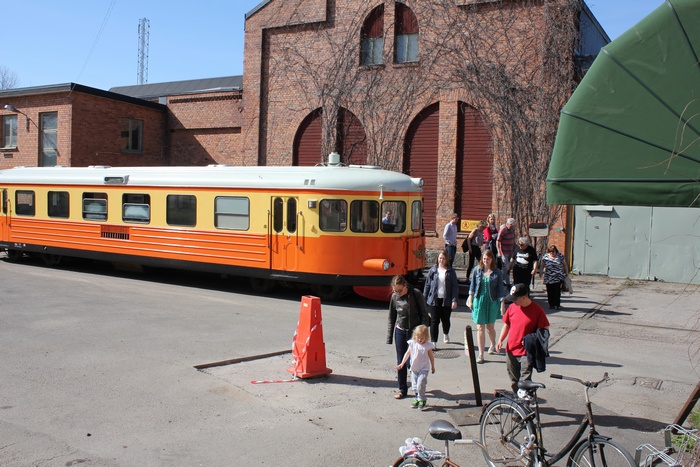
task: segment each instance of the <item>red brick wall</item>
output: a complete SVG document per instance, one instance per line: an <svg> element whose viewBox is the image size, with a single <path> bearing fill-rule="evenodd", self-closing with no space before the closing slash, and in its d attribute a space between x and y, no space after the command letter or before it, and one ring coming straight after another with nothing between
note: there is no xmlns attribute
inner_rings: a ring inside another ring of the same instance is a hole
<svg viewBox="0 0 700 467"><path fill-rule="evenodd" d="M25 115L17 114L17 150L2 150L3 157L0 161L0 170L17 166L37 166L39 162L39 128L41 124L40 115L45 112L58 112L57 144L58 148L57 165L71 166L71 141L70 137L71 127L71 107L64 94L43 94L45 95L16 97L0 102L0 115L10 115L15 113L4 109L5 104L10 104L20 111L25 113L29 118L29 128L27 132Z"/></svg>
<svg viewBox="0 0 700 467"><path fill-rule="evenodd" d="M212 93L168 97L168 120L170 165L199 165L218 164L245 165L241 141L242 108L240 91Z"/></svg>
<svg viewBox="0 0 700 467"><path fill-rule="evenodd" d="M40 115L45 112L57 112L58 118L57 140L58 146L57 165L70 166L104 165L121 166L149 166L165 164L164 152L165 144L165 115L164 111L80 92L67 92L36 94L13 98L8 102L0 102L0 115L13 113L3 109L5 104L10 104L30 116L30 127L27 133L24 115L18 114L18 147L16 151L2 151L3 154L12 154L11 158L3 157L0 161L0 168L9 168L20 165L37 166L39 162L39 137ZM143 120L143 153L133 154L120 152L121 118L127 118Z"/></svg>
<svg viewBox="0 0 700 467"><path fill-rule="evenodd" d="M152 166L165 165L166 160L164 156L165 144L165 115L164 111L82 93L73 92L71 96L72 104L72 166L100 165L123 166ZM142 153L121 152L121 125L124 118L143 121Z"/></svg>

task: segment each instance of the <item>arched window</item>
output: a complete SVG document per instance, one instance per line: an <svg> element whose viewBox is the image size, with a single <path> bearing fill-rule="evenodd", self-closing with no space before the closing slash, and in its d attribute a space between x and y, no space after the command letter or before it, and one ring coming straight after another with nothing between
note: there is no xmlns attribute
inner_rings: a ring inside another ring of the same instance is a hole
<svg viewBox="0 0 700 467"><path fill-rule="evenodd" d="M419 28L417 19L415 15L409 7L402 3L395 3L395 50L394 59L395 63L399 63L414 62L418 61L419 43Z"/></svg>
<svg viewBox="0 0 700 467"><path fill-rule="evenodd" d="M383 47L384 43L383 32L384 6L380 5L371 12L366 18L361 31L361 50L360 65L378 65L383 64Z"/></svg>

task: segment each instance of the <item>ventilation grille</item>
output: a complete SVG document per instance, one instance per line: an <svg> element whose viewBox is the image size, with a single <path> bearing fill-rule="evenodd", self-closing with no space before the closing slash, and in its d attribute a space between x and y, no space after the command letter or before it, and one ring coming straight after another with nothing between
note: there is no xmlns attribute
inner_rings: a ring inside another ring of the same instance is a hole
<svg viewBox="0 0 700 467"><path fill-rule="evenodd" d="M104 238L125 240L129 240L130 236L130 227L122 226L104 226L104 224L101 228L101 237Z"/></svg>

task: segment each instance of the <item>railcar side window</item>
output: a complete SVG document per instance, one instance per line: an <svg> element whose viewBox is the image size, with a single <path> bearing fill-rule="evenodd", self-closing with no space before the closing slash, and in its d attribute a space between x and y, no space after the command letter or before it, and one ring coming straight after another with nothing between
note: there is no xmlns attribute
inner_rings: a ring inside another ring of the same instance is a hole
<svg viewBox="0 0 700 467"><path fill-rule="evenodd" d="M168 195L166 199L166 221L168 225L195 227L196 223L196 197L192 195Z"/></svg>
<svg viewBox="0 0 700 467"><path fill-rule="evenodd" d="M34 216L35 214L35 191L18 190L15 194L15 212L17 215Z"/></svg>
<svg viewBox="0 0 700 467"><path fill-rule="evenodd" d="M351 203L350 215L351 229L354 232L361 232L366 233L377 232L379 224L379 203L375 201L363 200L358 200Z"/></svg>
<svg viewBox="0 0 700 467"><path fill-rule="evenodd" d="M383 232L392 233L405 231L406 225L406 206L405 202L399 201L388 201L383 203L382 204L382 215L381 228Z"/></svg>
<svg viewBox="0 0 700 467"><path fill-rule="evenodd" d="M83 219L90 220L107 220L107 193L93 193L87 192L83 194Z"/></svg>
<svg viewBox="0 0 700 467"><path fill-rule="evenodd" d="M48 200L47 209L49 217L65 218L69 218L69 193L62 191L48 191Z"/></svg>
<svg viewBox="0 0 700 467"><path fill-rule="evenodd" d="M414 201L412 205L412 211L411 215L412 219L412 226L411 224L412 231L420 231L422 227L422 221L421 223L422 215L422 205L421 201Z"/></svg>
<svg viewBox="0 0 700 467"><path fill-rule="evenodd" d="M122 195L122 218L124 222L141 223L150 223L150 194L126 193Z"/></svg>
<svg viewBox="0 0 700 467"><path fill-rule="evenodd" d="M2 192L2 214L6 214L7 212L8 193L7 189L3 189Z"/></svg>
<svg viewBox="0 0 700 467"><path fill-rule="evenodd" d="M214 221L216 227L221 229L242 230L248 230L250 223L250 200L246 197L234 197L220 196L215 198L215 217Z"/></svg>
<svg viewBox="0 0 700 467"><path fill-rule="evenodd" d="M319 226L322 231L337 232L345 231L347 226L347 202L344 200L322 199L320 203L319 220Z"/></svg>

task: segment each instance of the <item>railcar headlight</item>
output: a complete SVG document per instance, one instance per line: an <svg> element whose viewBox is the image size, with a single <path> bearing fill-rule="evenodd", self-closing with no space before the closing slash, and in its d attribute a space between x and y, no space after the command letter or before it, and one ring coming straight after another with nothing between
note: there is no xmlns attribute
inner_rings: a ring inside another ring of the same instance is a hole
<svg viewBox="0 0 700 467"><path fill-rule="evenodd" d="M393 267L394 265L390 260L382 258L371 258L373 259L368 259L363 262L363 266L366 268L381 271L387 271Z"/></svg>

